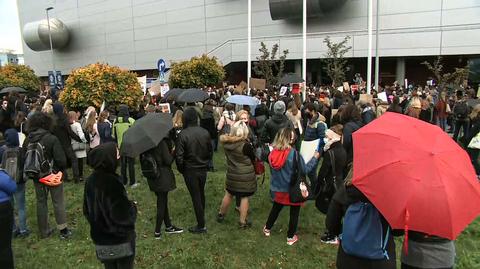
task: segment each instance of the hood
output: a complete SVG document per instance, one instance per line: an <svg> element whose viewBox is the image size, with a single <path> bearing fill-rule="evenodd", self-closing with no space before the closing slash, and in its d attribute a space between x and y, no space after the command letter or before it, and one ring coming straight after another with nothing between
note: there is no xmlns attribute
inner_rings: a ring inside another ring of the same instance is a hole
<svg viewBox="0 0 480 269"><path fill-rule="evenodd" d="M123 118L124 123L125 122L128 122L128 118L130 117L129 112L128 106L124 105L120 105L118 110L118 114L117 117L119 118Z"/></svg>
<svg viewBox="0 0 480 269"><path fill-rule="evenodd" d="M266 106L267 105L262 104L258 106L255 109L255 116L267 115L268 110Z"/></svg>
<svg viewBox="0 0 480 269"><path fill-rule="evenodd" d="M272 150L268 157L269 163L272 168L276 170L280 170L285 164L288 158L291 148L283 150L278 150L276 149Z"/></svg>
<svg viewBox="0 0 480 269"><path fill-rule="evenodd" d="M4 134L5 140L6 145L9 147L18 147L19 145L19 140L18 133L16 129L10 128L12 129L7 129Z"/></svg>
<svg viewBox="0 0 480 269"><path fill-rule="evenodd" d="M196 111L193 107L190 107L186 108L182 116L183 123L183 127L186 128L199 125L198 124L198 115Z"/></svg>
<svg viewBox="0 0 480 269"><path fill-rule="evenodd" d="M285 115L281 114L276 114L271 117L272 121L278 124L280 124L284 122L288 121L288 119Z"/></svg>
<svg viewBox="0 0 480 269"><path fill-rule="evenodd" d="M117 148L115 143L110 142L106 143L100 145L96 147L91 151L89 152L88 157L88 164L95 170L101 170L107 172L115 173L117 166Z"/></svg>
<svg viewBox="0 0 480 269"><path fill-rule="evenodd" d="M243 145L242 141L243 142L245 142L245 139L240 137L227 135L221 135L219 139L220 139L220 141L226 149L231 150Z"/></svg>
<svg viewBox="0 0 480 269"><path fill-rule="evenodd" d="M58 117L60 117L64 115L64 107L62 103L60 102L55 102L53 105L53 110L54 114Z"/></svg>
<svg viewBox="0 0 480 269"><path fill-rule="evenodd" d="M28 137L28 141L31 142L39 142L43 136L47 134L49 132L43 129L39 128L29 133Z"/></svg>

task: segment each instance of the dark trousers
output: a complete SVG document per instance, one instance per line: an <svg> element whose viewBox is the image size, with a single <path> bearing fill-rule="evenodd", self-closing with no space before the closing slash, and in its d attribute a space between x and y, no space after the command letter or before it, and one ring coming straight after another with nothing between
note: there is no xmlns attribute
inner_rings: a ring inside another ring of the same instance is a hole
<svg viewBox="0 0 480 269"><path fill-rule="evenodd" d="M79 178L83 178L84 162L84 158L77 158L78 168L79 174L78 172Z"/></svg>
<svg viewBox="0 0 480 269"><path fill-rule="evenodd" d="M48 206L47 201L48 197L48 193L50 193L54 210L54 214L57 224L57 229L60 230L67 228L67 222L64 199L63 184L53 187L47 186L41 183L34 181L34 185L36 194L37 220L40 233L41 237L47 237L50 231L48 221Z"/></svg>
<svg viewBox="0 0 480 269"><path fill-rule="evenodd" d="M290 206L290 212L289 227L287 232L287 236L288 238L292 238L295 234L297 229L298 223L299 214L300 210L300 206ZM273 226L278 217L280 212L284 206L284 205L274 202L268 218L266 225L266 229L270 230Z"/></svg>
<svg viewBox="0 0 480 269"><path fill-rule="evenodd" d="M128 167L130 182L129 184L131 185L135 184L136 180L135 179L135 159L130 157L122 156L121 159L121 175L123 180L123 184L127 186L128 180L126 173L127 175L127 165Z"/></svg>
<svg viewBox="0 0 480 269"><path fill-rule="evenodd" d="M162 230L161 229L162 223L164 223L166 228L171 226L171 221L169 216L168 205L168 192L156 192L157 200L157 210L156 223L155 232L158 233Z"/></svg>
<svg viewBox="0 0 480 269"><path fill-rule="evenodd" d="M401 265L401 269L422 269L424 268L415 267L407 265L406 265L402 263ZM443 268L435 268L438 269L451 269L454 267L445 267Z"/></svg>
<svg viewBox="0 0 480 269"><path fill-rule="evenodd" d="M5 269L14 269L12 246L11 245L12 238L13 224L14 219L13 212L13 208L11 203L12 202L9 201L0 203L0 268Z"/></svg>
<svg viewBox="0 0 480 269"><path fill-rule="evenodd" d="M71 146L68 146L65 150L65 154L68 161L70 162L72 169L74 180L76 181L79 179L80 175L79 164L74 152ZM65 171L62 171L64 175L64 180L68 182L68 178L67 169L63 170Z"/></svg>
<svg viewBox="0 0 480 269"><path fill-rule="evenodd" d="M200 229L205 227L205 218L204 214L205 208L205 195L204 190L206 182L207 175L207 171L203 170L187 169L183 174L185 181L187 187L191 196L192 201L197 221L197 225Z"/></svg>
<svg viewBox="0 0 480 269"><path fill-rule="evenodd" d="M130 243L132 243L132 246L134 254L133 256L123 258L115 260L108 262L103 262L105 269L132 269L134 268L135 250L135 240L134 240Z"/></svg>
<svg viewBox="0 0 480 269"><path fill-rule="evenodd" d="M463 136L464 138L468 136L469 122L466 120L457 120L455 121L454 134L453 138L456 142L459 136L460 128L463 128ZM465 141L460 141L463 142Z"/></svg>
<svg viewBox="0 0 480 269"><path fill-rule="evenodd" d="M479 158L480 153L480 149L474 149L468 148L467 151L468 152L477 175L480 175L480 166L478 158Z"/></svg>

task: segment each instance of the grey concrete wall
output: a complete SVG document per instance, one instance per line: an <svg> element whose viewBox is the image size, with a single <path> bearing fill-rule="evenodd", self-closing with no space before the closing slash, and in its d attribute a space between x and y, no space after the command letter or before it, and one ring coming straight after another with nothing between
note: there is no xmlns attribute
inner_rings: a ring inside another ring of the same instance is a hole
<svg viewBox="0 0 480 269"><path fill-rule="evenodd" d="M234 61L245 61L247 49L246 43L247 29L247 0L18 0L19 14L21 28L25 23L45 18L45 8L52 5L55 9L51 11L52 17L60 19L70 28L71 40L67 48L55 52L56 67L66 73L74 68L95 62L106 62L133 70L154 69L159 58L174 62L207 52L220 58L224 64ZM380 56L403 56L453 54L480 54L480 0L382 0L380 8ZM348 57L363 57L367 55L367 5L365 0L349 0L343 7L335 12L308 21L308 32L307 57L312 58L322 57L326 50L323 40L328 34L338 41L347 35L352 37L349 43L353 48ZM255 58L261 40L270 45L279 42L281 49L290 49L289 59L300 59L302 54L301 21L271 21L268 0L253 0L253 51ZM50 51L34 52L24 45L25 63L33 67L38 75L46 75L51 68Z"/></svg>

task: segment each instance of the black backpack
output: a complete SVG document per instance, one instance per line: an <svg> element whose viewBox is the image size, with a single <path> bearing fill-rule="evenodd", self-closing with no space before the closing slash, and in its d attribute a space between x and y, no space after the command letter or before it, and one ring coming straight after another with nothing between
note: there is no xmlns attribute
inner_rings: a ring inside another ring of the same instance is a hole
<svg viewBox="0 0 480 269"><path fill-rule="evenodd" d="M1 169L4 169L7 174L19 184L22 179L21 174L21 170L19 166L19 161L20 151L18 147L11 148L6 146L2 156L2 161L0 165Z"/></svg>
<svg viewBox="0 0 480 269"><path fill-rule="evenodd" d="M148 151L140 155L140 162L142 173L147 179L156 179L159 175L159 168L156 160L152 152Z"/></svg>
<svg viewBox="0 0 480 269"><path fill-rule="evenodd" d="M453 113L454 113L455 118L460 119L465 119L468 117L469 109L467 103L464 101L460 101L455 104Z"/></svg>
<svg viewBox="0 0 480 269"><path fill-rule="evenodd" d="M32 142L28 144L25 156L24 171L24 177L32 179L39 179L44 177L52 173L52 165L47 159L45 155L45 147L39 142Z"/></svg>

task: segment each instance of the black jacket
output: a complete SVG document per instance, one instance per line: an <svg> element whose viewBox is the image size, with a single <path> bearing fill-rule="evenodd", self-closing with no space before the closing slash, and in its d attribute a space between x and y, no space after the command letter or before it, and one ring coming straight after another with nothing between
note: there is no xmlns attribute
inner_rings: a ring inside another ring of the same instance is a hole
<svg viewBox="0 0 480 269"><path fill-rule="evenodd" d="M58 117L54 116L54 124L52 132L58 139L60 142L65 152L70 146L71 149L71 139L73 139L79 142L81 142L81 141L77 134L75 134L72 130L68 121L66 117L62 115L62 116Z"/></svg>
<svg viewBox="0 0 480 269"><path fill-rule="evenodd" d="M210 135L211 139L215 139L219 136L218 135L217 129L215 124L215 120L213 116L213 112L208 110L203 109L203 116L201 120L200 121L200 126L206 130L207 130Z"/></svg>
<svg viewBox="0 0 480 269"><path fill-rule="evenodd" d="M318 182L322 183L333 184L331 183L337 183L337 186L341 185L344 181L344 171L346 170L347 162L347 155L345 150L343 147L341 142L336 142L331 145L330 149L322 154L323 158L322 165L319 171L318 176ZM335 172L332 168L332 160L330 154L332 154L334 158L335 166ZM336 182L332 182L333 180L334 173L336 178Z"/></svg>
<svg viewBox="0 0 480 269"><path fill-rule="evenodd" d="M38 142L45 147L44 151L46 159L53 162L53 167L52 167L55 172L59 171L63 171L67 167L67 163L65 153L61 144L57 137L47 131L43 129L34 129L30 131L28 136L25 140L23 144L21 152L21 156L25 156L26 151L29 143Z"/></svg>
<svg viewBox="0 0 480 269"><path fill-rule="evenodd" d="M209 161L212 157L213 153L213 149L209 133L203 128L197 126L198 116L196 110L193 108L187 108L184 112L183 117L184 129L178 134L175 151L177 168L181 174L186 170L191 169L207 170Z"/></svg>
<svg viewBox="0 0 480 269"><path fill-rule="evenodd" d="M116 147L114 143L107 143L98 146L90 152L88 157L89 163L94 170L87 180L84 191L83 213L90 225L90 232L93 242L98 245L111 245L129 242L133 241L135 237L135 224L137 212L135 204L129 200L125 189L121 181L120 176L115 173L116 165Z"/></svg>
<svg viewBox="0 0 480 269"><path fill-rule="evenodd" d="M269 119L265 122L263 130L261 135L260 142L263 144L268 143L272 143L276 135L282 128L289 127L293 129L293 123L284 115L275 114Z"/></svg>
<svg viewBox="0 0 480 269"><path fill-rule="evenodd" d="M353 147L352 134L356 131L362 127L362 122L350 121L345 124L344 123L343 136L343 145L347 154L347 164L353 161Z"/></svg>
<svg viewBox="0 0 480 269"><path fill-rule="evenodd" d="M340 188L334 196L333 200L329 207L326 220L327 230L334 235L339 235L342 230L342 219L349 205L360 201L362 202L371 203L355 186L350 186L341 188ZM345 253L341 245L338 248L337 259L336 264L338 269L348 269L353 268L364 269L384 269L382 268L392 269L396 269L396 259L395 244L392 231L389 236L386 250L390 259L386 260L370 260L353 256ZM382 215L382 221L383 231L386 231L388 224Z"/></svg>
<svg viewBox="0 0 480 269"><path fill-rule="evenodd" d="M157 178L147 178L147 180L150 190L154 192L168 192L176 189L175 176L171 167L174 160L174 156L172 154L172 147L171 142L167 139L163 139L158 146L150 150L154 157L158 166L160 176Z"/></svg>

